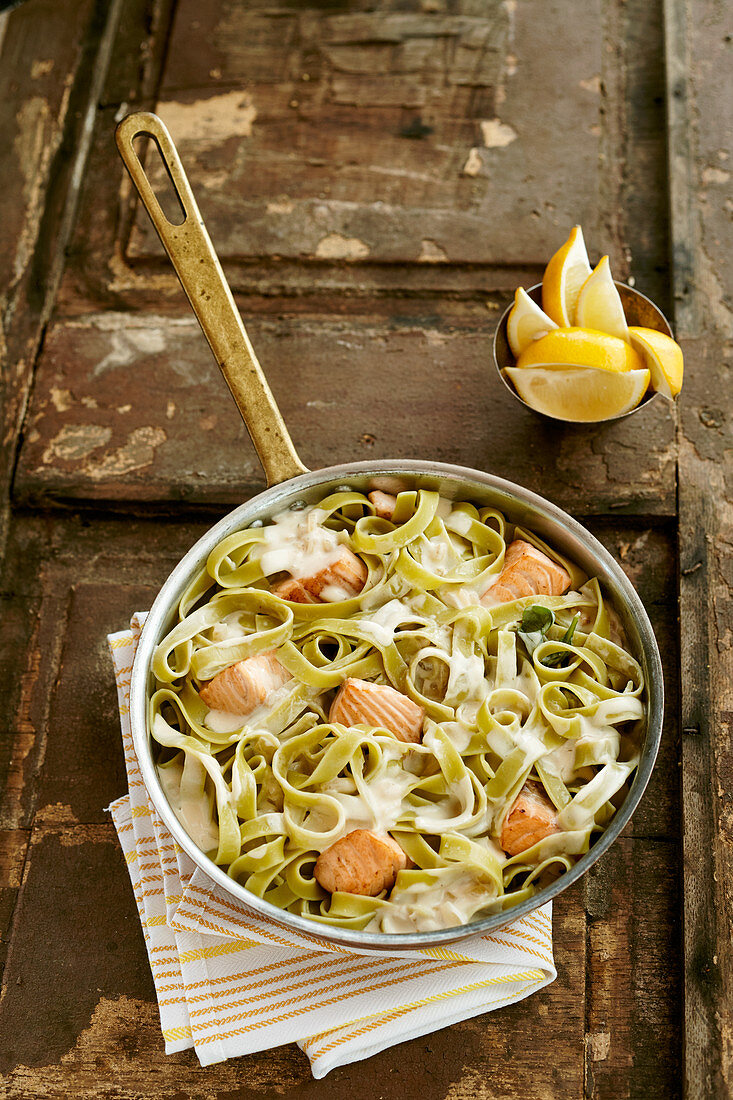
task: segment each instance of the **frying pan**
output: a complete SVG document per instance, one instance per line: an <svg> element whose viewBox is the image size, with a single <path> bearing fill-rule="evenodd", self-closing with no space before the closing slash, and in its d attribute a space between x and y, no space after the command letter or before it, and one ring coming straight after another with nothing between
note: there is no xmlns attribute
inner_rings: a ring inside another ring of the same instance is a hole
<svg viewBox="0 0 733 1100"><path fill-rule="evenodd" d="M193 862L234 898L283 926L347 947L391 953L454 943L473 935L492 932L540 906L574 883L606 851L627 824L649 780L661 738L663 709L662 667L655 638L643 605L626 576L600 543L569 515L535 493L489 473L443 463L399 459L351 463L310 471L300 461L258 362L200 214L172 140L163 122L153 113L136 113L125 118L115 131L118 149L182 284L252 438L267 479L267 489L229 513L206 533L174 568L154 602L140 638L131 678L130 715L135 748L148 794L169 831ZM438 489L444 496L500 509L509 521L530 529L599 580L621 616L630 648L642 667L647 687L647 715L640 760L629 793L604 833L572 868L525 902L466 925L436 931L395 934L360 931L324 925L280 909L249 893L202 853L185 832L169 804L159 782L147 722L147 708L152 686L151 659L156 646L175 623L178 601L195 573L202 568L210 552L223 538L292 505L313 504L342 485L363 492L379 487ZM176 225L166 218L132 142L140 136L154 140L181 204L183 221Z"/></svg>

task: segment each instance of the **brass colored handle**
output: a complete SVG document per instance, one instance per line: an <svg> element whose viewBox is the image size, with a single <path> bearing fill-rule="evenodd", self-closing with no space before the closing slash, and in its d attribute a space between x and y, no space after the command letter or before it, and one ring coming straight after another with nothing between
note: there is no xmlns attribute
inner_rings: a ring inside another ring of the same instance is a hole
<svg viewBox="0 0 733 1100"><path fill-rule="evenodd" d="M161 119L153 113L143 112L127 116L116 128L116 141L120 154L176 272L232 394L253 442L266 475L268 485L277 484L308 470L298 457L279 410L258 361L198 208L171 136ZM185 217L181 224L172 224L164 213L132 143L138 135L153 138L178 197Z"/></svg>

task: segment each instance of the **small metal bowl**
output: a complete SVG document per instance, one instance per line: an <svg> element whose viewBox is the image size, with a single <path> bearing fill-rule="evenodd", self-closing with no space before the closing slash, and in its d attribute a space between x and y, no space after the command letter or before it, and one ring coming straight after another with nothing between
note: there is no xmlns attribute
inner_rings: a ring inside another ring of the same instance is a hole
<svg viewBox="0 0 733 1100"><path fill-rule="evenodd" d="M514 303L512 302L504 312L499 322L494 336L493 349L494 364L500 380L515 400L534 413L560 423L577 425L602 424L623 419L647 407L660 396L654 391L649 390L637 407L626 413L598 421L572 421L554 417L535 409L522 399L504 374L504 368L516 366L516 359L510 347L507 332L508 318ZM638 291L621 282L614 282L620 295L628 325L653 329L673 337L671 326L662 312L651 300ZM537 305L542 306L542 284L538 283L525 291Z"/></svg>

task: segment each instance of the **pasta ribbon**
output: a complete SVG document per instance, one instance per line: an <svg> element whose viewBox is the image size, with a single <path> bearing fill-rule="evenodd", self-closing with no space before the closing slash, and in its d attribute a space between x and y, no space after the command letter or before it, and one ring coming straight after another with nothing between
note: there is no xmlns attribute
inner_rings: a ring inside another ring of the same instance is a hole
<svg viewBox="0 0 733 1100"><path fill-rule="evenodd" d="M449 501L426 489L398 492L389 518L363 493L343 487L311 507L299 505L220 541L179 599L178 616L153 653L149 721L161 784L183 826L199 848L252 895L320 924L388 932L424 930L464 923L520 903L573 865L611 821L636 768L646 712L643 670L627 646L620 618L598 583L528 530L512 526L498 510L468 501ZM375 897L321 887L314 874L319 855L357 828L393 837L408 858L390 890ZM517 537L530 542L569 572L572 588L562 596L538 594L483 606L481 598L503 570L507 546ZM271 654L290 677L260 705L241 715L209 709L203 687L227 669L260 654ZM347 679L394 688L423 710L421 740L403 740L389 705L377 719L347 725L329 718L334 697ZM347 549L363 562L361 591L326 585L302 602L278 596L277 579L313 577L327 572ZM515 856L501 848L503 833L519 794L530 789L545 800L552 827L531 835ZM523 615L537 605L542 634L522 632Z"/></svg>

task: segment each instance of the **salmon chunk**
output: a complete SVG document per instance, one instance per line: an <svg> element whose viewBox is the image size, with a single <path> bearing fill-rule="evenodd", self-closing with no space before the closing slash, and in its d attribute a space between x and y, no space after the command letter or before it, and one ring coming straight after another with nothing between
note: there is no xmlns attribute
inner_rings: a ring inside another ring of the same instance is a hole
<svg viewBox="0 0 733 1100"><path fill-rule="evenodd" d="M503 569L497 580L484 594L481 601L494 602L505 602L526 596L549 595L561 595L570 587L571 577L563 568L531 544L522 540L515 540L507 547Z"/></svg>
<svg viewBox="0 0 733 1100"><path fill-rule="evenodd" d="M330 893L338 891L374 897L393 886L398 872L408 866L408 857L397 843L388 835L380 836L368 830L358 829L347 834L320 854L315 865L314 876L321 886Z"/></svg>
<svg viewBox="0 0 733 1100"><path fill-rule="evenodd" d="M362 591L367 579L368 571L364 561L343 545L339 550L338 555L330 564L312 576L300 578L300 582L307 592L317 601L333 602L350 598Z"/></svg>
<svg viewBox="0 0 733 1100"><path fill-rule="evenodd" d="M299 603L310 604L321 602L311 595L306 589L300 581L294 578L287 578L271 586L270 592L284 600Z"/></svg>
<svg viewBox="0 0 733 1100"><path fill-rule="evenodd" d="M516 855L528 849L541 840L559 831L556 811L537 784L527 782L523 787L503 823L500 838L500 846L510 856Z"/></svg>
<svg viewBox="0 0 733 1100"><path fill-rule="evenodd" d="M357 678L348 678L343 683L330 708L329 721L351 726L362 724L371 727L386 727L398 740L408 743L420 743L425 710L401 693L390 686L377 684Z"/></svg>
<svg viewBox="0 0 733 1100"><path fill-rule="evenodd" d="M199 695L204 704L211 709L244 716L248 715L258 706L265 702L271 694L291 679L291 675L270 651L241 660L220 672L200 690Z"/></svg>
<svg viewBox="0 0 733 1100"><path fill-rule="evenodd" d="M375 513L377 517L391 520L393 515L396 504L396 497L391 494L376 490L368 493L368 498L375 508Z"/></svg>

